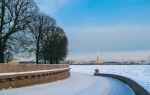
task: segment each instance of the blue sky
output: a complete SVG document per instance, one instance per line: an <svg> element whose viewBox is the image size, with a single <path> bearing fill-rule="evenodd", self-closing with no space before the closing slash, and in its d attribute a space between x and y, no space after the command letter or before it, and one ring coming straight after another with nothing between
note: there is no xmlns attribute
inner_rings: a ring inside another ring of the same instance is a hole
<svg viewBox="0 0 150 95"><path fill-rule="evenodd" d="M105 55L107 51L108 52L134 52L149 51L150 49L150 0L35 0L37 4L40 8L40 10L48 14L56 19L58 25L62 27L65 31L68 37L69 41L69 57L73 57L81 55L88 55L96 54L97 50L103 55Z"/></svg>

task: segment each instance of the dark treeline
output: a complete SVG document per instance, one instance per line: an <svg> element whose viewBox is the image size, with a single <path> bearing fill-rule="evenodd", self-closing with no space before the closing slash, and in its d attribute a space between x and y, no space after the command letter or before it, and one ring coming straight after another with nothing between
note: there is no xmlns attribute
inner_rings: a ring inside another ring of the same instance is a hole
<svg viewBox="0 0 150 95"><path fill-rule="evenodd" d="M68 51L68 41L64 31L61 27L57 26L55 19L49 16L44 13L40 12L38 7L33 0L0 0L0 63L4 63L6 57L8 58L12 58L14 54L24 55L28 54L32 55L35 54L36 58L36 63L38 64L40 59L41 60L45 61L45 63L52 63L50 64L58 63L66 58Z"/></svg>

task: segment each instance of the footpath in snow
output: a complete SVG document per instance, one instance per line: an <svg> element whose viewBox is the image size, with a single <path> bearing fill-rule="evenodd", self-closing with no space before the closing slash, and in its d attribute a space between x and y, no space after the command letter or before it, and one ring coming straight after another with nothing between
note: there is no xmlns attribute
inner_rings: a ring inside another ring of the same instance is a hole
<svg viewBox="0 0 150 95"><path fill-rule="evenodd" d="M131 88L129 86L118 80L106 77L95 76L86 74L75 73L71 73L71 77L67 79L55 82L44 84L27 87L17 88L4 90L0 90L0 95L135 95L135 94Z"/></svg>

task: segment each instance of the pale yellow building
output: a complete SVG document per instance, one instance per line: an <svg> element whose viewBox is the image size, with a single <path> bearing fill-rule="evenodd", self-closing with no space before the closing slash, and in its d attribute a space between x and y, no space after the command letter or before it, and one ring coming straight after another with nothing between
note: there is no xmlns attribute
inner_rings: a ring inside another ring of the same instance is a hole
<svg viewBox="0 0 150 95"><path fill-rule="evenodd" d="M19 64L19 59L12 59L11 61L6 64Z"/></svg>
<svg viewBox="0 0 150 95"><path fill-rule="evenodd" d="M96 58L96 64L100 64L104 61L102 61L102 57L99 56L99 54Z"/></svg>

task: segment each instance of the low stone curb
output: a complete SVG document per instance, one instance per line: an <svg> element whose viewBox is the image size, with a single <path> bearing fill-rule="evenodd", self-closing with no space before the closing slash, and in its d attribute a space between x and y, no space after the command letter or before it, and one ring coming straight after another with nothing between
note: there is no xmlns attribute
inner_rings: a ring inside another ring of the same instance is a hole
<svg viewBox="0 0 150 95"><path fill-rule="evenodd" d="M137 83L131 79L123 76L111 74L110 74L97 73L93 75L98 76L102 76L114 78L119 80L127 84L132 88L136 95L150 95L148 92L149 91L147 91Z"/></svg>

